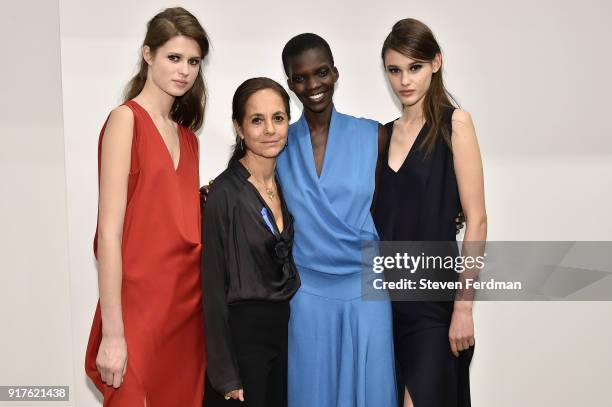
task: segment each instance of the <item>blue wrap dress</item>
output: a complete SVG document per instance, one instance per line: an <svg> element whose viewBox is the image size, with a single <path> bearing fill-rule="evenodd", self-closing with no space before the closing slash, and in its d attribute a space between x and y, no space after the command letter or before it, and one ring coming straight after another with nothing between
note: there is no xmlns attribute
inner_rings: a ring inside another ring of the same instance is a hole
<svg viewBox="0 0 612 407"><path fill-rule="evenodd" d="M375 184L375 170L377 157L378 123L372 120L357 118L339 113L333 109L321 175L317 177L308 125L304 116L290 126L288 144L277 160L277 171L288 207L295 219L294 258L302 283L301 287L291 301L291 314L289 327L288 382L288 407L396 407L396 399L391 308L389 301L366 301L362 299L361 280L361 246L363 241L379 240L370 211Z"/></svg>

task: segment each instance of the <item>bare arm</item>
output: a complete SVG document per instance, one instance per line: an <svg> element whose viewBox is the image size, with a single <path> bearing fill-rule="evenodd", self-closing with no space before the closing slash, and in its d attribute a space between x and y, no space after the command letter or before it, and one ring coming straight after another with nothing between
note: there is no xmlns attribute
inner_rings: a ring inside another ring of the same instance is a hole
<svg viewBox="0 0 612 407"><path fill-rule="evenodd" d="M457 108L452 116L452 124L453 132L452 139L454 166L459 192L460 199L467 225L462 248L462 256L482 256L487 235L487 219L484 194L484 180L482 162L474 126L470 114ZM449 336L452 351L457 355L458 351L466 349L474 344L474 333L472 313L473 303L473 291L464 289L458 291L455 303ZM469 278L478 278L478 269L464 271L460 277L465 288L465 280Z"/></svg>
<svg viewBox="0 0 612 407"><path fill-rule="evenodd" d="M467 224L464 241L486 241L487 233L487 218L485 206L483 169L480 151L473 123L470 114L465 111L456 109L452 117L453 133L452 139L453 147L454 167L456 175L461 203Z"/></svg>
<svg viewBox="0 0 612 407"><path fill-rule="evenodd" d="M98 278L103 337L98 354L97 363L104 382L115 387L119 386L127 364L127 348L125 342L121 301L122 279L122 257L121 248L124 218L127 200L127 191L131 160L131 148L134 118L131 110L125 106L120 106L112 112L108 120L103 137L101 149L98 231L98 261L99 265Z"/></svg>

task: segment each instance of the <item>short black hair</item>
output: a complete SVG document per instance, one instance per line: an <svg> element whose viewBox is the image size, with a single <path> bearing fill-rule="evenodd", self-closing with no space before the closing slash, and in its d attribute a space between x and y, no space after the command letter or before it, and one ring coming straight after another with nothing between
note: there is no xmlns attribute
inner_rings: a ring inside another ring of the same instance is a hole
<svg viewBox="0 0 612 407"><path fill-rule="evenodd" d="M289 75L288 67L289 59L299 55L306 51L313 49L319 49L324 52L334 67L334 59L329 44L321 37L313 33L302 33L289 40L285 45L282 52L282 59L283 65L286 75Z"/></svg>

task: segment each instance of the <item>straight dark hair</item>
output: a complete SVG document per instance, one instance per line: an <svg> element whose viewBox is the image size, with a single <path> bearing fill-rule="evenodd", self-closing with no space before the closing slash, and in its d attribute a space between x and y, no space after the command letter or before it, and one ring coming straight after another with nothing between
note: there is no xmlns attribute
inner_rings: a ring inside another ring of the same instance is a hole
<svg viewBox="0 0 612 407"><path fill-rule="evenodd" d="M395 23L383 44L381 55L384 64L387 50L394 50L414 60L422 62L432 62L437 54L441 54L441 49L433 33L429 27L420 21L412 18L406 18ZM434 151L438 135L440 132L445 142L451 147L451 136L450 131L443 123L443 108L448 107L458 107L457 102L444 86L442 63L440 69L432 75L431 85L424 98L423 109L424 117L429 128L427 135L418 147L425 150L427 156Z"/></svg>
<svg viewBox="0 0 612 407"><path fill-rule="evenodd" d="M246 106L250 97L259 91L267 89L273 90L280 96L283 101L288 120L290 120L290 99L288 94L282 86L274 80L264 77L258 77L246 80L237 88L234 94L232 102L232 120L242 126L246 113ZM236 144L234 145L232 154L228 164L239 160L245 156L248 147L241 140L238 134L236 134Z"/></svg>
<svg viewBox="0 0 612 407"><path fill-rule="evenodd" d="M154 16L148 23L143 46L148 46L153 54L170 39L180 35L191 38L198 43L201 53L202 61L209 52L209 40L205 31L197 19L189 12L181 7L168 8ZM206 89L201 66L193 87L183 95L176 98L170 112L172 120L196 132L203 124L206 96ZM148 65L145 60L141 57L139 71L129 82L124 93L124 102L135 98L143 89L147 79Z"/></svg>

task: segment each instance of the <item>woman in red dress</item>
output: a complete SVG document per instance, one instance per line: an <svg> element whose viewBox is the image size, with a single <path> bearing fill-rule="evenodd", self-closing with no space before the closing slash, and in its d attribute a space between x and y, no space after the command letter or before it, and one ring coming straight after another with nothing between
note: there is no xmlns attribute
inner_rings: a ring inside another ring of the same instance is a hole
<svg viewBox="0 0 612 407"><path fill-rule="evenodd" d="M184 8L168 8L155 16L148 24L139 72L128 85L124 104L113 110L101 132L99 142L99 214L94 249L98 263L99 299L88 344L85 366L87 374L104 395L104 406L202 406L205 360L200 278L201 237L200 226L198 143L194 132L202 126L206 93L200 64L208 52L209 42L206 33L195 17Z"/></svg>

